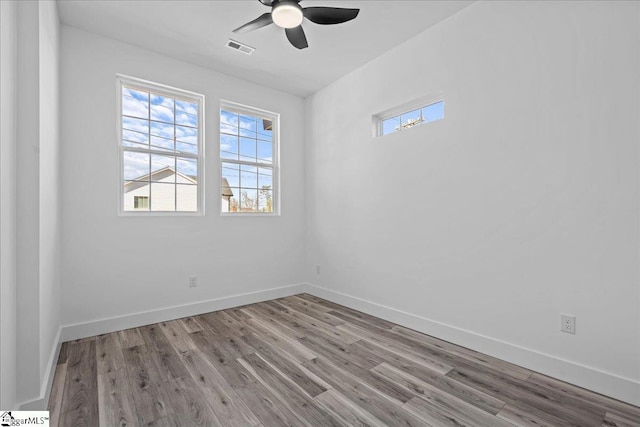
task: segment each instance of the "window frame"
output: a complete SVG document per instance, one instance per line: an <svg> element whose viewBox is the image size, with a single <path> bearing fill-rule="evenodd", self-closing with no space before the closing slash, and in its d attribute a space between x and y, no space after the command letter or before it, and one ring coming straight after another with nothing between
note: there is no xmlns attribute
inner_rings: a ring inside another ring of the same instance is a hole
<svg viewBox="0 0 640 427"><path fill-rule="evenodd" d="M397 134L413 128L419 127L424 124L431 123L442 120L444 120L445 116L444 112L445 100L444 94L440 93L425 96L392 108L376 114L372 115L373 135L374 138ZM383 122L388 119L406 114L418 109L422 110L424 108L440 102L443 103L443 118L427 122L423 122L416 126L412 126L406 129L402 129L388 134L383 134Z"/></svg>
<svg viewBox="0 0 640 427"><path fill-rule="evenodd" d="M118 216L204 216L205 212L204 187L205 177L204 169L205 152L204 136L205 124L205 95L142 79L121 74L116 74L116 123L119 163L118 188ZM122 119L123 115L122 94L123 87L128 87L149 91L157 95L175 98L191 102L196 102L198 106L198 122L197 126L198 140L198 154L181 153L161 151L137 149L133 147L123 147L123 134ZM139 152L173 157L194 159L198 162L197 179L197 211L162 211L124 210L124 155L125 151Z"/></svg>
<svg viewBox="0 0 640 427"><path fill-rule="evenodd" d="M221 99L218 112L218 154L220 170L218 176L218 192L221 193L222 188L223 171L222 167L223 163L231 163L241 165L248 165L272 169L272 204L273 208L272 212L226 212L222 211L221 194L219 194L218 209L220 216L227 217L276 217L281 215L281 209L280 196L281 192L280 183L280 114L270 111L242 104L227 100ZM254 162L224 158L220 156L221 133L220 128L221 112L222 110L250 116L258 116L272 120L272 164L266 163Z"/></svg>

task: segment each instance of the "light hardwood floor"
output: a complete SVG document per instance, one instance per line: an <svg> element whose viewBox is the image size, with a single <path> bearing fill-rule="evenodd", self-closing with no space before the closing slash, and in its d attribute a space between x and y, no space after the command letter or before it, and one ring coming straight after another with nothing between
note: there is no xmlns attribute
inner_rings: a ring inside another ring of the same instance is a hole
<svg viewBox="0 0 640 427"><path fill-rule="evenodd" d="M384 426L608 426L640 426L640 409L482 354L306 294L294 296L64 343L57 366L49 406L52 426L286 426L334 426L357 425Z"/></svg>

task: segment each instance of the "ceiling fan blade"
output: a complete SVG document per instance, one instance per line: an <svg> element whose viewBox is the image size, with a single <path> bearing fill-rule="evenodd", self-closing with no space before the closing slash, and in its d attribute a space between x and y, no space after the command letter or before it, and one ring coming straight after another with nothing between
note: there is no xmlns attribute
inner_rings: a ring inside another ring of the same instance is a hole
<svg viewBox="0 0 640 427"><path fill-rule="evenodd" d="M259 0L259 2L266 6L272 6L273 0Z"/></svg>
<svg viewBox="0 0 640 427"><path fill-rule="evenodd" d="M359 9L336 8L330 7L309 7L303 9L303 13L306 18L315 23L325 25L337 24L349 21L357 17Z"/></svg>
<svg viewBox="0 0 640 427"><path fill-rule="evenodd" d="M293 46L299 49L303 49L308 47L307 39L301 25L297 27L284 29L288 39Z"/></svg>
<svg viewBox="0 0 640 427"><path fill-rule="evenodd" d="M234 33L244 33L258 29L273 23L270 11L262 15L254 20L247 23L233 30Z"/></svg>

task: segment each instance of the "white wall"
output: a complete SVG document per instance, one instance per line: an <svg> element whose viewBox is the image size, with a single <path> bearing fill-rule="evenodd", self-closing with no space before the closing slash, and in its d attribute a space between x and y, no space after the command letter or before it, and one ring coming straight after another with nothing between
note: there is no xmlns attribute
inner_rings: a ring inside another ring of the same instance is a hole
<svg viewBox="0 0 640 427"><path fill-rule="evenodd" d="M8 342L15 336L15 345L6 347L17 353L17 360L6 369L13 369L6 386L13 397L6 408L15 408L17 403L21 403L23 408L45 408L51 373L50 367L57 354L60 326L60 224L59 217L60 197L59 190L58 71L59 24L56 3L47 1L35 2L3 2L3 8L15 8L14 22L16 29L15 75L6 75L16 98L12 100L11 95L5 100L3 90L3 102L16 104L8 117L16 122L6 141L11 150L6 172L12 177L6 181L7 194L2 196L3 208L17 215L8 225L13 228L6 239L3 231L3 245L15 245L15 253L10 255L8 272L16 283L7 295L7 303L20 309L11 314L12 319L5 325L3 316L3 333L8 330ZM8 23L7 31L11 31L12 23ZM3 158L3 177L5 173L5 163ZM3 147L6 138L3 132ZM10 60L6 67L12 67Z"/></svg>
<svg viewBox="0 0 640 427"><path fill-rule="evenodd" d="M40 347L40 381L45 380L44 376L51 363L52 349L56 348L60 326L61 266L61 200L60 153L61 149L60 132L60 99L59 88L60 28L57 4L53 1L39 1L39 48L40 52L39 65L39 181L40 197L39 228L40 232L39 241L40 277L39 283L41 340Z"/></svg>
<svg viewBox="0 0 640 427"><path fill-rule="evenodd" d="M16 372L17 368L16 351L16 227L15 193L16 175L15 167L16 157L16 128L15 124L16 96L16 56L17 20L16 3L0 1L0 201L0 276L0 344L0 396L0 408L16 408Z"/></svg>
<svg viewBox="0 0 640 427"><path fill-rule="evenodd" d="M88 322L300 283L303 276L304 216L303 148L304 126L304 104L302 99L164 56L69 27L62 26L62 137L64 141L62 154L63 254L63 284L62 313L64 325ZM116 129L116 72L204 94L206 98L205 125L205 217L179 216L142 217L118 216L119 158ZM282 114L281 165L282 215L278 217L220 217L218 140L220 98ZM198 275L198 288L188 288L188 275Z"/></svg>
<svg viewBox="0 0 640 427"><path fill-rule="evenodd" d="M435 321L424 324L451 326L486 338L497 347L506 345L559 363L529 366L625 399L640 403L640 305L638 264L639 232L639 27L637 2L478 2L306 99L306 163L308 230L307 279L317 286ZM371 115L419 97L444 92L446 119L385 137L371 138ZM630 387L624 390L562 372L562 362ZM577 335L560 333L560 312L577 315ZM315 275L315 265L321 265L321 275ZM459 343L473 347L471 340Z"/></svg>
<svg viewBox="0 0 640 427"><path fill-rule="evenodd" d="M19 401L36 399L39 392L40 343L39 252L39 224L40 202L39 179L40 170L39 158L39 7L37 2L17 2L18 15L17 110L17 127L16 200L17 222L16 234L17 244L17 307L24 303L28 309L17 311L17 345L16 350L18 355L17 386L17 396Z"/></svg>

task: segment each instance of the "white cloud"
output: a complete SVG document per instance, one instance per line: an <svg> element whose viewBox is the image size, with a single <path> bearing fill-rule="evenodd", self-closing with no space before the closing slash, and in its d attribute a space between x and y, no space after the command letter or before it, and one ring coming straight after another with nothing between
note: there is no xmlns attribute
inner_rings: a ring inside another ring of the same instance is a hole
<svg viewBox="0 0 640 427"><path fill-rule="evenodd" d="M122 103L122 114L124 115L142 118L148 118L149 114L149 105L147 101L142 101L132 97L127 96L123 96Z"/></svg>
<svg viewBox="0 0 640 427"><path fill-rule="evenodd" d="M237 114L228 112L224 110L221 110L221 117L220 115L221 124L229 125L231 126L238 127L238 116Z"/></svg>
<svg viewBox="0 0 640 427"><path fill-rule="evenodd" d="M148 174L150 165L149 160L149 156L148 154L132 152L124 152L124 180L133 180Z"/></svg>
<svg viewBox="0 0 640 427"><path fill-rule="evenodd" d="M147 120L137 119L132 118L128 117L123 117L123 128L143 133L148 134L149 130L149 125Z"/></svg>
<svg viewBox="0 0 640 427"><path fill-rule="evenodd" d="M195 103L188 102L186 101L176 100L176 109L177 111L186 113L192 115L197 116L198 112L198 105Z"/></svg>

